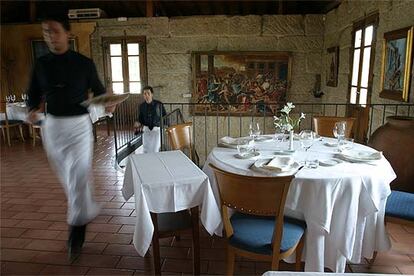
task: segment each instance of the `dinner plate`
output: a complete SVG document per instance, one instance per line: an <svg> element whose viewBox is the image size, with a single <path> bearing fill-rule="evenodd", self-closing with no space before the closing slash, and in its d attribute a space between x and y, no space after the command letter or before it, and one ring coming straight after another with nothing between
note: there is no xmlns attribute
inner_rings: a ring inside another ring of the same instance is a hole
<svg viewBox="0 0 414 276"><path fill-rule="evenodd" d="M319 164L322 166L334 166L343 162L342 160L338 159L334 158L336 159L325 159L319 160Z"/></svg>
<svg viewBox="0 0 414 276"><path fill-rule="evenodd" d="M260 154L260 153L256 151L257 152L254 152L248 153L244 155L240 155L239 153L235 154L234 156L239 159L248 159L259 156Z"/></svg>
<svg viewBox="0 0 414 276"><path fill-rule="evenodd" d="M256 143L257 142L268 141L273 139L273 137L271 136L259 136L255 138Z"/></svg>
<svg viewBox="0 0 414 276"><path fill-rule="evenodd" d="M340 155L345 158L351 161L358 162L369 162L376 161L382 159L382 154L381 152L377 152L358 150L343 150Z"/></svg>
<svg viewBox="0 0 414 276"><path fill-rule="evenodd" d="M325 146L332 147L337 147L338 145L337 141L333 142L330 142L328 141L324 143Z"/></svg>
<svg viewBox="0 0 414 276"><path fill-rule="evenodd" d="M108 106L112 106L113 105L118 104L126 100L129 96L129 95L127 92L126 94L114 95L113 94L109 95L106 94L95 97L87 100L81 103L84 106L88 106L92 104Z"/></svg>
<svg viewBox="0 0 414 276"><path fill-rule="evenodd" d="M283 176L291 175L298 170L300 166L299 163L295 162L292 163L287 170L281 172L277 172L271 169L264 167L263 166L267 164L273 159L270 158L266 158L268 159L259 159L256 161L255 162L251 168L259 172L263 172L268 174L270 173L274 175Z"/></svg>
<svg viewBox="0 0 414 276"><path fill-rule="evenodd" d="M295 153L295 150L278 150L273 153L276 155L291 155Z"/></svg>

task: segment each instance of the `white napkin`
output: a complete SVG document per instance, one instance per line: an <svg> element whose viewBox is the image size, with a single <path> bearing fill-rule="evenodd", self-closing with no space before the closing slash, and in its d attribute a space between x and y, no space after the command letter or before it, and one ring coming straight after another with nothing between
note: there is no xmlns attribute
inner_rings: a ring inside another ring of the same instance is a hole
<svg viewBox="0 0 414 276"><path fill-rule="evenodd" d="M358 159L363 160L368 160L366 161L373 160L378 160L382 159L383 153L382 155L382 151L369 152L365 151L358 151L346 150L342 152L345 156L349 156L349 157Z"/></svg>
<svg viewBox="0 0 414 276"><path fill-rule="evenodd" d="M267 164L262 166L265 168L274 171L278 172L282 172L289 171L294 161L292 157L290 156L278 156L274 158Z"/></svg>
<svg viewBox="0 0 414 276"><path fill-rule="evenodd" d="M364 152L358 152L358 157L362 159L373 160L378 160L382 158L382 151L377 151L372 153Z"/></svg>
<svg viewBox="0 0 414 276"><path fill-rule="evenodd" d="M229 136L226 136L219 139L219 141L220 143L233 145L237 145L238 143L238 139L233 138Z"/></svg>

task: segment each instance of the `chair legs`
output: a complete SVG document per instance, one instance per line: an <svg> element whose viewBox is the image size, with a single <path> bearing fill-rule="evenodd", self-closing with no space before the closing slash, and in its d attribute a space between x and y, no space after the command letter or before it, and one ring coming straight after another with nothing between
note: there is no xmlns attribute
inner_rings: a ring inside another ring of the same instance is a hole
<svg viewBox="0 0 414 276"><path fill-rule="evenodd" d="M21 138L24 143L25 140L23 134L23 132L22 125L17 126L19 127L19 130Z"/></svg>
<svg viewBox="0 0 414 276"><path fill-rule="evenodd" d="M1 128L2 135L4 143L5 142L6 144L6 139L4 129L5 128Z"/></svg>
<svg viewBox="0 0 414 276"><path fill-rule="evenodd" d="M8 146L10 147L11 145L10 132L9 128L6 128L6 133Z"/></svg>
<svg viewBox="0 0 414 276"><path fill-rule="evenodd" d="M3 136L4 141L8 141L6 142L10 148L11 145L10 130L10 127L3 127L1 128L2 134L2 138ZM23 142L25 141L23 133L23 130L22 125L18 125L19 131L20 136ZM16 126L15 124L14 126ZM4 130L5 128L5 132Z"/></svg>
<svg viewBox="0 0 414 276"><path fill-rule="evenodd" d="M197 205L196 207L192 208L191 207L192 228L192 235L193 255L193 274L196 275L200 275L200 252L199 231L199 209Z"/></svg>
<svg viewBox="0 0 414 276"><path fill-rule="evenodd" d="M36 137L36 128L32 126L31 126L32 142L32 146L35 147ZM43 135L42 134L41 128L39 128L39 136Z"/></svg>
<svg viewBox="0 0 414 276"><path fill-rule="evenodd" d="M227 268L226 275L228 275L229 276L234 274L235 258L235 253L233 248L229 246L228 245L227 252Z"/></svg>
<svg viewBox="0 0 414 276"><path fill-rule="evenodd" d="M376 259L377 255L378 252L376 251L374 251L372 259L369 259L365 258L368 264L368 267L371 268L374 263Z"/></svg>
<svg viewBox="0 0 414 276"><path fill-rule="evenodd" d="M193 275L200 275L200 260L199 225L199 210L198 206L191 208L191 215L192 233L193 237L192 241L193 249ZM154 266L154 275L161 275L161 268L160 253L159 240L160 236L158 227L158 223L157 214L151 212L151 217L154 227L154 231L152 239L153 262ZM164 236L166 234L161 234Z"/></svg>
<svg viewBox="0 0 414 276"><path fill-rule="evenodd" d="M301 271L301 261L303 248L304 246L305 238L303 235L296 249L296 257L295 270L297 271Z"/></svg>
<svg viewBox="0 0 414 276"><path fill-rule="evenodd" d="M155 213L151 213L151 217L154 227L154 231L152 241L153 261L154 267L154 271L155 275L161 275L161 271L160 254L159 240L158 229L157 214Z"/></svg>

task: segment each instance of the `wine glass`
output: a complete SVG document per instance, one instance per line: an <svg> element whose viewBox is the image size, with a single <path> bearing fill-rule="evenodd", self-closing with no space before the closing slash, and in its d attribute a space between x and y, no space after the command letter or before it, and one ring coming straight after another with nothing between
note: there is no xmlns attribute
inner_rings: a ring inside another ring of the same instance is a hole
<svg viewBox="0 0 414 276"><path fill-rule="evenodd" d="M24 94L21 94L22 101L25 102L27 98L27 94L23 93Z"/></svg>
<svg viewBox="0 0 414 276"><path fill-rule="evenodd" d="M336 122L334 127L333 129L333 133L334 137L338 139L338 144L345 136L346 125L346 121L339 121L341 122Z"/></svg>
<svg viewBox="0 0 414 276"><path fill-rule="evenodd" d="M7 103L10 103L11 100L10 95L7 95L5 98Z"/></svg>
<svg viewBox="0 0 414 276"><path fill-rule="evenodd" d="M260 129L259 123L251 122L249 126L249 131L250 137L251 137L254 142L256 138L256 137L260 135L261 132Z"/></svg>
<svg viewBox="0 0 414 276"><path fill-rule="evenodd" d="M303 149L304 147L305 151L305 166L308 166L308 161L307 163L308 156L308 152L309 148L313 145L314 139L314 132L310 130L302 130L300 134L300 142Z"/></svg>
<svg viewBox="0 0 414 276"><path fill-rule="evenodd" d="M11 101L14 103L16 99L16 95L12 94L10 97Z"/></svg>

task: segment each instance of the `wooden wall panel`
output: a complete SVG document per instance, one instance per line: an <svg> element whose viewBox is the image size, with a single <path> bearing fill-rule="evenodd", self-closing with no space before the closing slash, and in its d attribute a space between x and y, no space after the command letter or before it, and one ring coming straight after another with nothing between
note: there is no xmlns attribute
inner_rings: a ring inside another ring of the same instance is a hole
<svg viewBox="0 0 414 276"><path fill-rule="evenodd" d="M42 39L41 25L39 23L35 24L2 25L0 28L1 34L1 100L4 101L7 94L10 93L16 94L17 98L20 99L20 95L26 90L30 76L32 66L31 39ZM90 35L95 31L96 22L86 22L84 23L71 23L72 28L71 32L77 43L77 51L91 58Z"/></svg>

